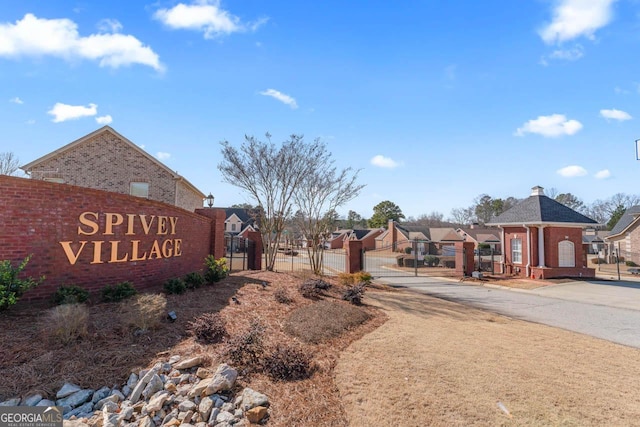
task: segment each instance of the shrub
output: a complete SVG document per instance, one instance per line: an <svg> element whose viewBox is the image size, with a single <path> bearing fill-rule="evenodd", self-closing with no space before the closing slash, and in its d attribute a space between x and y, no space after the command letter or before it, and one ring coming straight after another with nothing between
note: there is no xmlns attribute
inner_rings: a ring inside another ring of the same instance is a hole
<svg viewBox="0 0 640 427"><path fill-rule="evenodd" d="M410 247L405 247L404 249L404 253L407 254L411 254L413 249Z"/></svg>
<svg viewBox="0 0 640 427"><path fill-rule="evenodd" d="M249 329L243 333L230 339L227 343L226 355L232 363L247 372L258 371L262 368L262 359L264 351L264 347L263 343L265 328L258 320L253 320L250 325Z"/></svg>
<svg viewBox="0 0 640 427"><path fill-rule="evenodd" d="M308 378L312 375L314 370L311 363L312 358L310 354L299 348L287 345L280 344L265 358L264 363L265 372L274 380L294 381Z"/></svg>
<svg viewBox="0 0 640 427"><path fill-rule="evenodd" d="M205 281L204 277L198 272L191 272L186 275L184 279L185 284L188 289L196 289L204 285Z"/></svg>
<svg viewBox="0 0 640 427"><path fill-rule="evenodd" d="M200 341L207 344L211 344L221 342L222 340L227 334L225 323L219 314L215 313L204 313L196 318L188 324L188 331Z"/></svg>
<svg viewBox="0 0 640 427"><path fill-rule="evenodd" d="M348 301L352 304L357 305L361 305L365 290L365 283L360 283L348 288L344 293L342 299Z"/></svg>
<svg viewBox="0 0 640 427"><path fill-rule="evenodd" d="M161 294L142 294L134 297L130 300L121 303L123 307L121 308L123 322L126 326L131 328L138 332L145 332L158 327L162 319L166 313L166 297Z"/></svg>
<svg viewBox="0 0 640 427"><path fill-rule="evenodd" d="M44 276L37 280L30 277L22 279L18 278L19 274L23 271L31 258L30 254L16 267L12 266L11 262L7 260L0 261L0 310L6 309L15 304L26 291L40 284L44 280Z"/></svg>
<svg viewBox="0 0 640 427"><path fill-rule="evenodd" d="M164 289L167 294L183 294L187 289L185 283L182 279L178 278L173 278L168 280L164 284Z"/></svg>
<svg viewBox="0 0 640 427"><path fill-rule="evenodd" d="M131 282L126 281L113 285L108 285L103 288L101 292L101 297L104 302L118 302L137 294L136 290Z"/></svg>
<svg viewBox="0 0 640 427"><path fill-rule="evenodd" d="M328 290L331 288L331 284L321 279L308 279L299 285L299 290L302 296L306 298L315 299L322 295L322 291Z"/></svg>
<svg viewBox="0 0 640 427"><path fill-rule="evenodd" d="M60 286L56 291L53 298L56 305L69 304L74 304L83 303L87 301L89 297L89 292L80 286Z"/></svg>
<svg viewBox="0 0 640 427"><path fill-rule="evenodd" d="M228 268L226 262L226 258L220 258L217 261L213 255L209 255L205 260L206 270L205 275L205 279L207 283L214 283L219 281L227 277L228 273Z"/></svg>
<svg viewBox="0 0 640 427"><path fill-rule="evenodd" d="M359 283L363 283L370 284L373 278L370 273L362 271L354 273L340 273L338 277L339 281L342 285L353 285Z"/></svg>
<svg viewBox="0 0 640 427"><path fill-rule="evenodd" d="M424 264L430 267L433 267L439 265L440 261L441 260L437 257L432 255L426 255L424 259Z"/></svg>
<svg viewBox="0 0 640 427"><path fill-rule="evenodd" d="M47 327L50 331L50 338L65 345L67 345L80 339L87 335L88 315L88 311L85 305L81 304L64 304L53 308L49 311L46 317Z"/></svg>
<svg viewBox="0 0 640 427"><path fill-rule="evenodd" d="M286 289L284 288L278 288L274 293L274 297L277 302L283 304L290 304L292 301Z"/></svg>
<svg viewBox="0 0 640 427"><path fill-rule="evenodd" d="M636 267L639 265L637 264L633 261L627 261L625 262L626 266L631 267Z"/></svg>

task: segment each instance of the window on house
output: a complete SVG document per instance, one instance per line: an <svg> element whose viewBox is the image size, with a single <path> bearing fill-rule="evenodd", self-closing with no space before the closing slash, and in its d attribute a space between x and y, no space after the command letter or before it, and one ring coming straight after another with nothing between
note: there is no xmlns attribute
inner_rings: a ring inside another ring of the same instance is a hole
<svg viewBox="0 0 640 427"><path fill-rule="evenodd" d="M42 180L49 182L59 183L63 183L65 182L63 178L45 178Z"/></svg>
<svg viewBox="0 0 640 427"><path fill-rule="evenodd" d="M149 196L149 184L145 182L131 182L130 185L130 195L140 197L148 198Z"/></svg>
<svg viewBox="0 0 640 427"><path fill-rule="evenodd" d="M235 224L231 224L231 231L236 231L236 224L234 223Z"/></svg>
<svg viewBox="0 0 640 427"><path fill-rule="evenodd" d="M558 247L559 267L575 267L575 250L573 242L565 240L558 243Z"/></svg>
<svg viewBox="0 0 640 427"><path fill-rule="evenodd" d="M522 262L522 240L520 239L511 239L511 248L512 262L515 263L521 264Z"/></svg>

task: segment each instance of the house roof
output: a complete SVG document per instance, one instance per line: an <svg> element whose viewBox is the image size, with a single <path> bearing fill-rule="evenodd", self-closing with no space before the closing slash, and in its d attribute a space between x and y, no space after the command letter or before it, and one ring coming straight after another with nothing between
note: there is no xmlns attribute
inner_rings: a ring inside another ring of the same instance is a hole
<svg viewBox="0 0 640 427"><path fill-rule="evenodd" d="M610 238L614 237L623 233L635 223L637 222L638 218L640 218L640 205L629 207L620 218L607 237Z"/></svg>
<svg viewBox="0 0 640 427"><path fill-rule="evenodd" d="M253 223L254 221L253 217L249 213L248 209L242 208L225 208L226 221L227 220L234 215L236 215L240 221L244 224L249 223Z"/></svg>
<svg viewBox="0 0 640 427"><path fill-rule="evenodd" d="M430 236L430 240L436 242L441 242L462 241L465 239L459 235L453 228L447 227L429 227Z"/></svg>
<svg viewBox="0 0 640 427"><path fill-rule="evenodd" d="M532 195L495 218L486 224L499 226L508 225L528 225L551 224L558 224L576 226L592 226L598 223L596 221L544 195L541 187L534 187Z"/></svg>
<svg viewBox="0 0 640 427"><path fill-rule="evenodd" d="M459 228L456 230L460 233L464 233L465 235L470 237L474 240L479 243L494 242L501 242L499 231L495 229L485 228Z"/></svg>
<svg viewBox="0 0 640 427"><path fill-rule="evenodd" d="M181 181L204 199L205 195L186 179L168 167L151 155L122 135L120 134L111 127L106 125L80 138L41 157L20 167L23 170L28 173L34 167L45 161L55 157L77 146L82 144L96 136L105 132L109 132L138 152L163 169L167 172L177 181Z"/></svg>

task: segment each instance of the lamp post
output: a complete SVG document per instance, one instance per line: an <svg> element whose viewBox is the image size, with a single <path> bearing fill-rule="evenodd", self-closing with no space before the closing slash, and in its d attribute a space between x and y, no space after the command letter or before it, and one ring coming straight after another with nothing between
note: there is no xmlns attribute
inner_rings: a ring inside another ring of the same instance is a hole
<svg viewBox="0 0 640 427"><path fill-rule="evenodd" d="M209 194L206 198L207 202L209 208L212 208L213 206L214 201L214 197L210 192Z"/></svg>

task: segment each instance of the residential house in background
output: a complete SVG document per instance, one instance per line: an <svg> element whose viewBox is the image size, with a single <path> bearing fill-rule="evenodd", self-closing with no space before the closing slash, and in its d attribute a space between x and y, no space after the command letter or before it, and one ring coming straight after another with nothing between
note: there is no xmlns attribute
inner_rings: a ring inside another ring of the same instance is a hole
<svg viewBox="0 0 640 427"><path fill-rule="evenodd" d="M582 233L584 228L594 228L597 222L544 195L543 187L536 186L529 197L495 218L486 225L499 227L504 255L501 262L502 272L506 274L534 278L573 277L595 277L595 270L587 267L587 257L583 247Z"/></svg>
<svg viewBox="0 0 640 427"><path fill-rule="evenodd" d="M480 227L478 224L473 224L468 227L461 227L456 229L456 232L467 242L473 242L475 251L479 248L479 245L487 245L492 250L494 254L501 254L501 244L500 233L497 229L493 228Z"/></svg>
<svg viewBox="0 0 640 427"><path fill-rule="evenodd" d="M258 229L255 216L251 209L241 208L225 208L225 213L226 217L225 222L225 243L227 250L234 251L241 251L245 249L245 244L244 240L247 238L246 233L249 231L255 231Z"/></svg>
<svg viewBox="0 0 640 427"><path fill-rule="evenodd" d="M345 246L348 241L352 241L354 240L362 242L362 249L366 251L375 249L376 245L376 238L384 232L384 228L378 228L374 229L354 229L349 232L346 237L345 242Z"/></svg>
<svg viewBox="0 0 640 427"><path fill-rule="evenodd" d="M640 206L636 205L627 209L613 228L608 236L604 239L608 247L609 254L613 255L618 254L618 256L623 258L627 261L632 261L640 266Z"/></svg>
<svg viewBox="0 0 640 427"><path fill-rule="evenodd" d="M455 229L451 227L433 227L411 226L400 224L393 220L389 220L387 229L375 238L376 245L376 249L386 249L398 252L402 252L407 248L413 248L414 242L416 242L418 254L427 254L449 256L455 255L455 243L465 240L457 234Z"/></svg>
<svg viewBox="0 0 640 427"><path fill-rule="evenodd" d="M177 206L192 212L196 209L203 207L204 194L188 181L109 126L105 126L21 167L30 178L137 196Z"/></svg>
<svg viewBox="0 0 640 427"><path fill-rule="evenodd" d="M583 231L583 243L584 249L587 254L596 255L605 258L607 253L606 248L606 244L604 239L610 234L610 231L604 230L598 230L594 228L588 228Z"/></svg>

